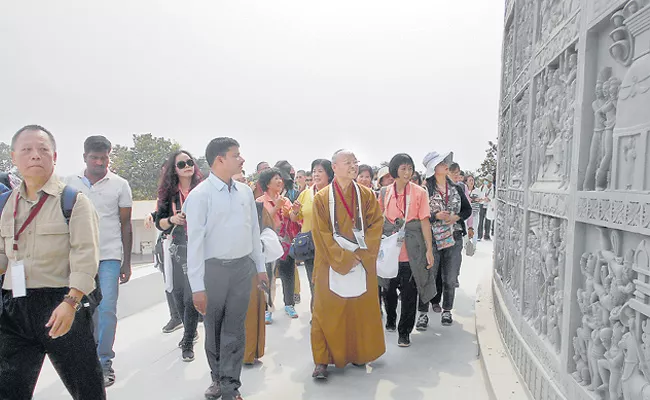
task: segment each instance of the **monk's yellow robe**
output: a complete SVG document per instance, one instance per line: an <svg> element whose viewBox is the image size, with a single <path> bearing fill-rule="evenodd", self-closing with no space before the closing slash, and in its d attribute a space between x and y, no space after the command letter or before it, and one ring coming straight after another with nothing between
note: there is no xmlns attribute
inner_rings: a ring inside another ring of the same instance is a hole
<svg viewBox="0 0 650 400"><path fill-rule="evenodd" d="M266 300L265 293L259 287L259 281L256 273L251 282L252 288L245 323L245 330L246 336L244 358L244 363L248 364L253 363L264 355L265 343L265 322ZM270 215L260 202L257 205L258 214L261 213L260 224L260 232L269 227L273 230L273 221Z"/></svg>
<svg viewBox="0 0 650 400"><path fill-rule="evenodd" d="M355 241L353 230L354 224L335 189L331 185L316 194L314 201L313 228L312 232L315 245L315 256L313 277L314 287L314 307L311 331L311 340L314 364L333 364L340 368L350 363L363 364L378 359L386 350L378 296L378 283L376 271L377 256L379 251L383 227L383 215L376 197L372 191L364 187L360 187L361 206L364 222L367 250L357 250L367 275L367 291L361 296L354 298L342 298L329 289L329 271L330 265L338 274L347 274L358 262L352 252L343 249L334 240L330 217L329 198L329 190L335 190L336 214L340 230L338 233L351 241ZM348 207L354 206L355 219L359 215L355 189L351 184L343 191Z"/></svg>

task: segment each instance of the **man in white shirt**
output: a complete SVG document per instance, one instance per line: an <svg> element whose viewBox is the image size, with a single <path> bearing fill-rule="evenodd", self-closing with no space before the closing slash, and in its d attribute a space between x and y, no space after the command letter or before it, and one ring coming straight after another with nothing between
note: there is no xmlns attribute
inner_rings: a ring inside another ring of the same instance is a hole
<svg viewBox="0 0 650 400"><path fill-rule="evenodd" d="M115 356L113 349L115 339L117 322L117 303L120 283L125 283L129 281L131 273L132 231L131 223L132 197L131 188L126 180L108 170L111 142L103 136L89 136L84 143L84 160L86 167L82 173L67 178L66 183L90 198L99 216L100 261L98 275L102 299L94 315L96 340L98 355L103 368L105 385L110 387L115 381L115 373L112 367L112 362Z"/></svg>
<svg viewBox="0 0 650 400"><path fill-rule="evenodd" d="M252 191L248 186L232 179L234 175L241 173L244 160L241 156L238 142L230 138L221 137L212 140L206 148L206 159L211 168L211 174L190 193L184 205L188 231L188 275L196 309L205 316L206 352L211 371L212 383L204 395L209 399L242 400L239 390L241 386L240 378L245 346L245 321L250 297L252 276L256 273L262 284L269 285L262 253L257 209Z"/></svg>

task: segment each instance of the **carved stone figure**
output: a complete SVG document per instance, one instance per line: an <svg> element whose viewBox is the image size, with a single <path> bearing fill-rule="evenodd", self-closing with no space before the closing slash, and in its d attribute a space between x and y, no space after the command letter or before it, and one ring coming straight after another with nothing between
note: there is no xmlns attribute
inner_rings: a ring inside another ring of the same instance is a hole
<svg viewBox="0 0 650 400"><path fill-rule="evenodd" d="M616 123L616 109L621 81L615 77L608 79L607 86L603 85L603 92L607 89L608 93L604 93L606 97L606 101L599 112L605 115L605 123L603 141L603 157L596 175L596 186L597 190L604 190L609 187L611 166L613 151L613 133Z"/></svg>
<svg viewBox="0 0 650 400"><path fill-rule="evenodd" d="M589 158L582 189L586 191L593 191L596 187L596 172L601 155L601 142L607 119L605 115L602 111L604 108L608 94L605 93L604 86L611 76L611 67L606 67L600 73L595 88L595 94L596 98L592 104L592 108L594 112L594 132L591 140Z"/></svg>
<svg viewBox="0 0 650 400"><path fill-rule="evenodd" d="M624 166L623 176L625 180L625 189L630 191L633 187L634 181L633 173L635 168L635 164L637 156L636 147L636 136L628 137L623 146Z"/></svg>

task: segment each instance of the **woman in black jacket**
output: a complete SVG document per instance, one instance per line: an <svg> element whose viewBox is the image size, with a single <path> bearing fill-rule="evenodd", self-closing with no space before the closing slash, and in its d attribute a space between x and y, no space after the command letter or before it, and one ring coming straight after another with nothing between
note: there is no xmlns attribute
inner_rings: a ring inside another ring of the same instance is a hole
<svg viewBox="0 0 650 400"><path fill-rule="evenodd" d="M453 322L452 313L462 258L463 238L466 234L465 220L471 216L472 208L462 188L454 183L448 178L449 166L454 153L441 153L433 152L426 155L423 163L427 169L425 176L429 197L429 202L431 213L431 222L433 233L434 268L440 271L441 285L437 285L438 294L431 302L434 307L434 311L442 311L441 322L443 326L450 326ZM425 331L428 324L428 304L420 304L420 316L416 325L416 329ZM440 308L440 301L442 297L442 308Z"/></svg>
<svg viewBox="0 0 650 400"><path fill-rule="evenodd" d="M183 204L190 191L200 183L202 177L199 169L193 157L187 151L178 151L171 154L163 168L158 189L158 208L155 222L156 226L166 236L166 240L170 241L169 250L172 262L172 294L179 314L182 319L184 327L183 339L179 345L182 349L182 358L186 363L194 360L193 345L197 338L197 328L199 316L193 304L192 293L187 275L187 233L185 225L185 215L182 211Z"/></svg>

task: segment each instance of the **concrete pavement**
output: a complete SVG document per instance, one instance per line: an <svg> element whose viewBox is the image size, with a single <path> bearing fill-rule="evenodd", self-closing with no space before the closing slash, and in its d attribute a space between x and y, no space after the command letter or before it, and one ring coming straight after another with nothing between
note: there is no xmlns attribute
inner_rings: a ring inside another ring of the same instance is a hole
<svg viewBox="0 0 650 400"><path fill-rule="evenodd" d="M412 334L412 346L408 348L397 348L397 333L386 333L387 351L385 355L364 369L351 366L341 370L330 368L330 378L327 383L314 382L310 376L313 369L309 337L309 292L304 269L301 268L302 302L297 308L301 318L292 321L282 312L274 313L274 324L267 328L266 354L255 367L244 368L242 394L246 400L277 399L331 400L335 398L344 399L382 400L387 399L412 400L429 399L442 395L448 398L469 398L473 400L487 400L488 396L478 358L474 312L476 289L483 276L490 272L492 261L492 242L484 242L479 244L475 257L464 257L454 315L454 326L441 327L438 314L430 313L431 325L427 332ZM115 348L117 356L114 363L117 378L116 385L107 389L109 399L119 400L151 399L203 399L203 393L211 381L203 345L203 325L199 327L201 339L195 348L196 360L190 364L180 361L180 350L176 347L182 335L181 331L166 335L159 331L169 316L164 302L151 308L120 320ZM71 398L47 360L35 392L34 400L67 399ZM280 287L276 300L281 302Z"/></svg>

